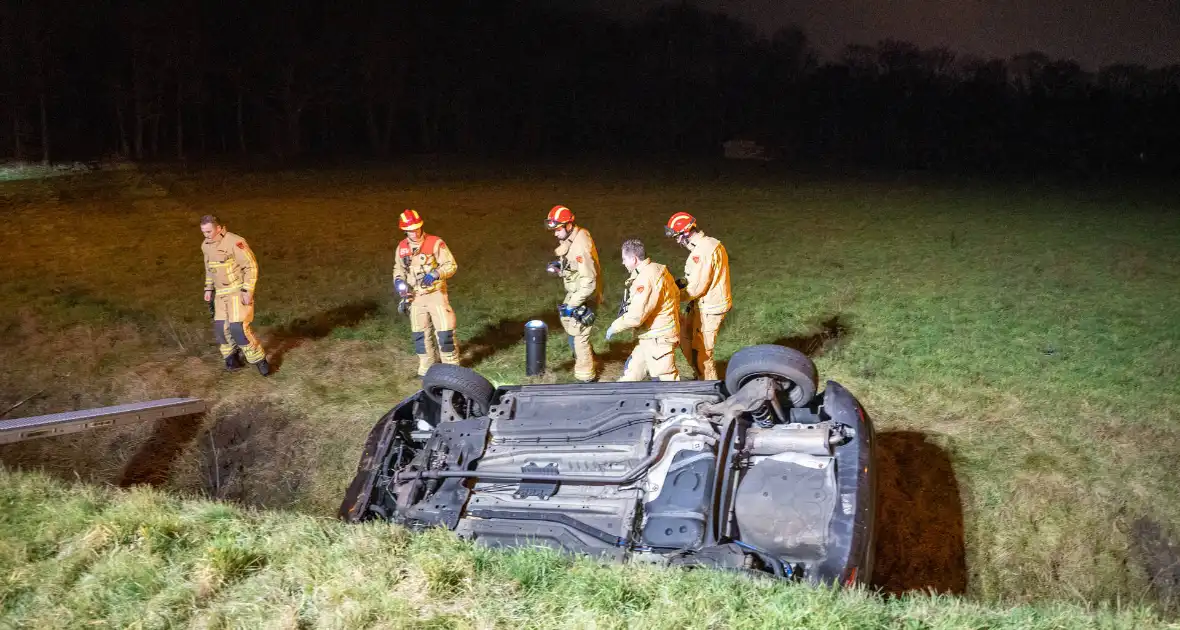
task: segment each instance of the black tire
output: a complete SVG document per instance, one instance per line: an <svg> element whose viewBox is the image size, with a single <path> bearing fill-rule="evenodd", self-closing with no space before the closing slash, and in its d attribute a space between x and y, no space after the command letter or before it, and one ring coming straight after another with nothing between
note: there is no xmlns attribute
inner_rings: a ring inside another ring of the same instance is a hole
<svg viewBox="0 0 1180 630"><path fill-rule="evenodd" d="M443 390L451 390L465 397L475 407L474 411L479 414L488 413L495 389L489 381L473 370L455 365L438 363L431 366L423 378L423 391L431 400L441 404Z"/></svg>
<svg viewBox="0 0 1180 630"><path fill-rule="evenodd" d="M731 358L726 370L725 384L727 392L734 394L751 379L759 377L772 377L779 381L787 389L792 408L806 406L814 397L818 389L818 371L812 360L799 351L779 345L767 344L746 347L736 352Z"/></svg>

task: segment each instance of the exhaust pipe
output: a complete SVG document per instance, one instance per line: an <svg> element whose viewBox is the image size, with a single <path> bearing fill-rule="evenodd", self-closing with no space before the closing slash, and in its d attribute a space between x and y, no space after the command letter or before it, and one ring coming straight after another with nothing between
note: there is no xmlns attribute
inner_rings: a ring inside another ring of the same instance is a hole
<svg viewBox="0 0 1180 630"><path fill-rule="evenodd" d="M544 373L546 368L547 325L542 320L531 320L525 324L524 336L526 347L526 376L536 376Z"/></svg>

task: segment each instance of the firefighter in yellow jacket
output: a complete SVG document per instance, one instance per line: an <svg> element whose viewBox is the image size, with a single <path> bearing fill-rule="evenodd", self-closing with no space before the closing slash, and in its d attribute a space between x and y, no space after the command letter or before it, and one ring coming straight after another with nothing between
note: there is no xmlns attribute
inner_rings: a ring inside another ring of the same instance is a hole
<svg viewBox="0 0 1180 630"><path fill-rule="evenodd" d="M707 236L699 229L693 216L682 211L671 216L665 227L665 233L691 252L685 262L684 277L676 281L680 291L680 301L688 303L681 324L680 348L692 366L697 379L714 380L718 378L714 356L714 349L719 328L732 305L728 256L724 247L717 239Z"/></svg>
<svg viewBox="0 0 1180 630"><path fill-rule="evenodd" d="M595 244L590 234L585 228L575 225L575 216L569 208L559 205L551 209L546 220L546 227L554 232L559 244L555 251L558 259L549 263L547 270L562 279L566 297L558 308L560 319L575 356L574 374L576 379L583 382L594 381L596 374L595 361L590 339L593 323L602 298L602 289L599 283L600 267Z"/></svg>
<svg viewBox="0 0 1180 630"><path fill-rule="evenodd" d="M258 265L250 248L243 238L226 230L216 217L207 214L200 220L200 227L205 239L202 245L205 271L204 299L213 305L213 332L228 371L242 367L238 351L265 377L271 372L264 350L250 327L254 312L254 296L258 273Z"/></svg>
<svg viewBox="0 0 1180 630"><path fill-rule="evenodd" d="M637 343L626 363L621 381L639 381L646 377L663 381L679 381L679 376L675 362L675 349L679 342L679 319L678 315L679 291L673 278L665 266L651 261L647 256L642 241L633 238L622 245L622 262L630 273L620 315L606 330L606 340L618 333L630 329L637 329Z"/></svg>
<svg viewBox="0 0 1180 630"><path fill-rule="evenodd" d="M457 272L457 263L442 238L424 233L422 217L415 210L407 209L399 216L399 228L407 234L397 247L393 276L395 291L402 300L398 307L400 312L409 311L413 342L419 359L418 376L423 376L430 366L438 362L459 365L459 348L455 337L456 317L448 301L446 281Z"/></svg>

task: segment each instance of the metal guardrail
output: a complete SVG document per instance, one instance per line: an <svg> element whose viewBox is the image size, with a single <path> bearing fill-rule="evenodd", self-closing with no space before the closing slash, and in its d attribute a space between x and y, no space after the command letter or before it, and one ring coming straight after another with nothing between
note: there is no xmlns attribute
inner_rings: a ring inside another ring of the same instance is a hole
<svg viewBox="0 0 1180 630"><path fill-rule="evenodd" d="M169 398L153 401L66 412L8 420L0 420L0 444L9 444L37 438L64 435L99 428L121 426L152 420L203 413L208 409L204 400L197 398Z"/></svg>

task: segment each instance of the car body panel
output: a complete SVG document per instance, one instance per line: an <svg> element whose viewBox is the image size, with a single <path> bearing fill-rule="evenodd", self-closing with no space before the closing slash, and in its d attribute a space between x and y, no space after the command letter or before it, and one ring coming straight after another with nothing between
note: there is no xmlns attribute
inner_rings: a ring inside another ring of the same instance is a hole
<svg viewBox="0 0 1180 630"><path fill-rule="evenodd" d="M808 408L791 409L790 422L761 427L745 419L724 424L702 412L730 397L719 381L517 385L496 389L487 416L440 422L440 405L418 392L397 405L378 422L368 438L357 473L341 507L340 517L353 523L377 517L416 528L444 526L469 539L494 547L542 546L617 560L762 569L815 582L860 583L871 578L875 484L872 422L849 391L831 380ZM835 447L815 436L837 425L851 436ZM452 471L464 477L403 479L403 471ZM646 463L641 479L622 484L612 481ZM791 445L783 454L757 455L759 448L778 443ZM557 475L578 481L551 481Z"/></svg>

